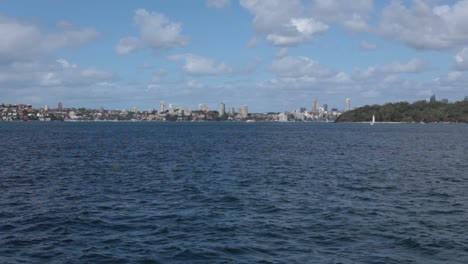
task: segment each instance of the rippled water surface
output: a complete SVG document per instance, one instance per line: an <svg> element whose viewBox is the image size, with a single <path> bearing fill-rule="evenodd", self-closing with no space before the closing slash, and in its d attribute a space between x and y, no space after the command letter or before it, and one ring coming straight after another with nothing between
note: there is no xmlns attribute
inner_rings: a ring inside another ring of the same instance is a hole
<svg viewBox="0 0 468 264"><path fill-rule="evenodd" d="M381 124L370 126L365 124L273 123L0 123L0 263L468 263L468 125L411 125Z"/></svg>

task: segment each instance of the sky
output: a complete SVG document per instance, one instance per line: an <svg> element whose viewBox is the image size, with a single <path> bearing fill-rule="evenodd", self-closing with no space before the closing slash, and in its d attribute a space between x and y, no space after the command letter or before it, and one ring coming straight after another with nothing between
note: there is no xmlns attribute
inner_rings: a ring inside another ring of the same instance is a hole
<svg viewBox="0 0 468 264"><path fill-rule="evenodd" d="M344 109L346 98L350 98L352 107L392 102L425 100L435 93L437 99L462 100L468 95L468 0L453 1L431 0L394 1L389 0L187 0L96 1L46 0L39 1L20 0L0 0L0 103L28 103L35 107L56 106L59 101L66 107L78 107L114 109L129 109L136 106L139 110L158 109L161 101L180 107L197 109L199 104L206 104L212 110L221 102L236 109L241 105L248 105L250 112L289 111L304 107L310 109L314 100L331 108Z"/></svg>

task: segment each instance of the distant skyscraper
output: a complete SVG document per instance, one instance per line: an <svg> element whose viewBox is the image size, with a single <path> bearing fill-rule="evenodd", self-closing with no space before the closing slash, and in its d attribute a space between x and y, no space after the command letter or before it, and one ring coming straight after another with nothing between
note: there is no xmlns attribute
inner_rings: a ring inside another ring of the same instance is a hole
<svg viewBox="0 0 468 264"><path fill-rule="evenodd" d="M63 110L63 104L60 102L59 101L57 108L60 112L61 111Z"/></svg>
<svg viewBox="0 0 468 264"><path fill-rule="evenodd" d="M199 110L204 112L208 112L208 106L205 104L199 104Z"/></svg>
<svg viewBox="0 0 468 264"><path fill-rule="evenodd" d="M48 111L49 110L49 106L47 105L44 106L44 111Z"/></svg>
<svg viewBox="0 0 468 264"><path fill-rule="evenodd" d="M430 98L430 102L436 102L436 97L434 93Z"/></svg>
<svg viewBox="0 0 468 264"><path fill-rule="evenodd" d="M174 114L174 108L172 104L169 104L169 109L168 107L169 114L172 114L170 115Z"/></svg>
<svg viewBox="0 0 468 264"><path fill-rule="evenodd" d="M324 111L326 111L327 113L328 109L328 104L324 104L323 107Z"/></svg>
<svg viewBox="0 0 468 264"><path fill-rule="evenodd" d="M225 105L224 103L220 103L218 106L219 117L220 116L224 116L226 114L225 111Z"/></svg>
<svg viewBox="0 0 468 264"><path fill-rule="evenodd" d="M229 112L228 112L230 116L234 116L235 115L235 111L234 107L230 107L229 110Z"/></svg>
<svg viewBox="0 0 468 264"><path fill-rule="evenodd" d="M159 111L160 113L164 113L166 110L166 106L164 101L160 101L160 106Z"/></svg>
<svg viewBox="0 0 468 264"><path fill-rule="evenodd" d="M314 100L313 102L313 106L312 111L315 113L319 112L318 111L318 105L317 100Z"/></svg>
<svg viewBox="0 0 468 264"><path fill-rule="evenodd" d="M243 105L239 107L239 115L240 117L244 117L244 118L248 116L248 107L247 105Z"/></svg>
<svg viewBox="0 0 468 264"><path fill-rule="evenodd" d="M350 111L351 109L351 105L350 98L347 98L346 101L346 111Z"/></svg>

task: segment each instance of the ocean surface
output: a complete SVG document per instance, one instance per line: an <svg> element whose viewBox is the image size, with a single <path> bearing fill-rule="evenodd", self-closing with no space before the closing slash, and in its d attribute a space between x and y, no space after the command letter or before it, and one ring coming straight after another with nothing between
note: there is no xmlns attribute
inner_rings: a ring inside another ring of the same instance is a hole
<svg viewBox="0 0 468 264"><path fill-rule="evenodd" d="M0 263L426 263L468 263L468 124L377 124L283 123L67 123L0 123Z"/></svg>

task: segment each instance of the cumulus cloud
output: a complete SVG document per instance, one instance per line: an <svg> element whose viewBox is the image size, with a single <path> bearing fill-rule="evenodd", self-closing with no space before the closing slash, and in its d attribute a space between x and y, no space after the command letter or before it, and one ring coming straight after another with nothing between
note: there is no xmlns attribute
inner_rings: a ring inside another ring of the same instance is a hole
<svg viewBox="0 0 468 264"><path fill-rule="evenodd" d="M174 61L184 61L185 63L182 69L187 73L193 75L217 75L231 73L233 68L221 62L217 62L210 58L205 57L192 54L180 54L178 55L173 55L167 58Z"/></svg>
<svg viewBox="0 0 468 264"><path fill-rule="evenodd" d="M173 48L188 44L188 38L181 34L182 28L181 24L169 20L165 15L155 12L150 13L144 9L139 9L135 11L134 22L139 31L139 37L131 36L125 37L121 39L114 49L117 54L127 54L143 48L149 48L155 51Z"/></svg>
<svg viewBox="0 0 468 264"><path fill-rule="evenodd" d="M288 48L282 48L278 50L275 54L276 57L282 57L286 56L288 52Z"/></svg>
<svg viewBox="0 0 468 264"><path fill-rule="evenodd" d="M279 77L296 78L300 77L319 78L329 77L336 74L335 72L316 61L310 59L306 57L300 56L289 56L280 58L273 61L270 69L275 75Z"/></svg>
<svg viewBox="0 0 468 264"><path fill-rule="evenodd" d="M342 25L353 32L364 32L369 31L370 27L368 21L369 20L373 10L373 0L357 0L352 2L352 4L347 0L314 0L312 3L312 13L314 17L326 23L337 23Z"/></svg>
<svg viewBox="0 0 468 264"><path fill-rule="evenodd" d="M351 97L354 102L367 102L372 101L382 103L391 101L418 100L438 90L436 82L423 83L412 79L408 74L414 74L428 70L423 60L413 59L406 62L393 62L386 64L373 66L363 70L355 70L349 73L336 70L310 58L303 56L287 56L274 59L269 69L276 77L258 83L257 87L259 91L265 93L265 96L272 94L282 97L283 95L294 101L301 101L301 98L313 98L320 97L322 101L336 102L336 96Z"/></svg>
<svg viewBox="0 0 468 264"><path fill-rule="evenodd" d="M364 50L376 50L378 48L376 44L373 44L368 42L364 40L363 40L360 45L360 48Z"/></svg>
<svg viewBox="0 0 468 264"><path fill-rule="evenodd" d="M406 6L400 1L393 1L388 6L383 9L379 30L382 35L388 38L400 41L413 48L420 49L431 49L436 50L449 49L463 45L468 42L468 0L459 1L451 5L434 5L435 1L430 1L414 0L411 6Z"/></svg>
<svg viewBox="0 0 468 264"><path fill-rule="evenodd" d="M57 98L61 100L68 98L72 100L83 98L94 100L99 92L100 96L106 94L110 94L117 88L103 85L115 83L116 78L113 73L92 67L82 67L76 64L61 58L54 61L19 61L0 65L0 85L3 99L10 102L34 103L40 104L56 102ZM33 97L34 101L28 101Z"/></svg>
<svg viewBox="0 0 468 264"><path fill-rule="evenodd" d="M38 85L45 87L57 86L61 86L65 88L70 88L85 85L90 85L98 82L111 80L115 77L111 72L103 71L93 67L82 68L75 64L71 63L64 59L57 59L54 63L36 62L16 62L1 66L0 83L13 87L26 87Z"/></svg>
<svg viewBox="0 0 468 264"><path fill-rule="evenodd" d="M206 6L210 8L222 8L226 7L230 5L230 0L206 0Z"/></svg>
<svg viewBox="0 0 468 264"><path fill-rule="evenodd" d="M468 70L468 48L466 47L463 48L463 49L456 54L454 58L455 60L455 67L457 70L466 71Z"/></svg>
<svg viewBox="0 0 468 264"><path fill-rule="evenodd" d="M364 70L358 69L354 71L353 75L358 78L368 78L378 76L380 77L384 75L402 74L411 73L418 73L423 72L429 70L426 64L423 60L417 59L412 59L406 63L402 63L397 61L387 64L375 66L372 66Z"/></svg>
<svg viewBox="0 0 468 264"><path fill-rule="evenodd" d="M22 22L11 18L0 16L0 34L1 38L0 45L0 61L5 62L10 62L20 60L30 60L39 58L48 55L61 48L73 47L81 45L94 39L100 35L94 28L79 28L67 22L62 22L58 23L56 32L45 32L40 28L34 24Z"/></svg>
<svg viewBox="0 0 468 264"><path fill-rule="evenodd" d="M322 22L304 14L304 8L299 0L284 1L280 0L271 0L267 1L255 0L240 0L241 6L250 11L254 16L253 26L258 34L265 37L268 42L275 46L280 46L284 47L293 46L313 41L314 35L325 32L329 29L328 25Z"/></svg>

